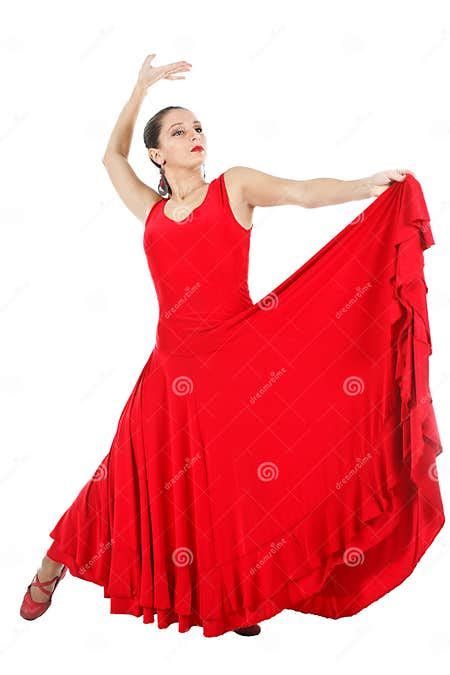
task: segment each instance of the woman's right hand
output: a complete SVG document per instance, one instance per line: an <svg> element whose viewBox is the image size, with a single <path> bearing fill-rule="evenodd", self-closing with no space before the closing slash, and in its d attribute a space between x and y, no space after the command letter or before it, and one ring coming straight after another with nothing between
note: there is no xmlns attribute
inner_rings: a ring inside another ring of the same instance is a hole
<svg viewBox="0 0 450 675"><path fill-rule="evenodd" d="M176 76L175 73L190 70L191 64L185 61L181 61L159 66L152 66L151 62L157 54L149 54L145 59L138 75L138 85L146 89L160 79L185 79L185 76Z"/></svg>

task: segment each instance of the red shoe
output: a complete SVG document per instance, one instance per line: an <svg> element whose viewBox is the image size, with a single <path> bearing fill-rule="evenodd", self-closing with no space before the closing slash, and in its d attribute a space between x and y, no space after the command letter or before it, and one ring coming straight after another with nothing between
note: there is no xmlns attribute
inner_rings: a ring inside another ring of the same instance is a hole
<svg viewBox="0 0 450 675"><path fill-rule="evenodd" d="M37 573L28 587L23 599L20 610L20 614L24 619L31 620L35 619L42 615L49 607L51 603L53 594L59 582L64 576L68 568L64 565L60 573L60 574L45 582L40 582ZM42 591L50 596L48 600L42 602L33 600L31 596L30 589L32 585L39 587ZM52 592L43 587L54 582L56 578L56 582Z"/></svg>

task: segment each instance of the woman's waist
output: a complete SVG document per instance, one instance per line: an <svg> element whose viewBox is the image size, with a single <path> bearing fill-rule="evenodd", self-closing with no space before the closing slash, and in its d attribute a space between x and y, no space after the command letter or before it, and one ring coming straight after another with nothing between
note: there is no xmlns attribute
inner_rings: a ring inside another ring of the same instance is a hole
<svg viewBox="0 0 450 675"><path fill-rule="evenodd" d="M194 311L191 307L189 312L173 308L161 309L157 326L156 343L159 350L182 354L196 354L213 351L229 339L246 310L254 306L249 296L247 302L240 302L232 307L198 308Z"/></svg>

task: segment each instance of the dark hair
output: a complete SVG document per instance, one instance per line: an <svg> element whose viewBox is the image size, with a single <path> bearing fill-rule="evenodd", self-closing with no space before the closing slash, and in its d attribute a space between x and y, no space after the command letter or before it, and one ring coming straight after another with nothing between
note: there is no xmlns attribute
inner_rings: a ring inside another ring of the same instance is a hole
<svg viewBox="0 0 450 675"><path fill-rule="evenodd" d="M176 109L188 110L182 106L168 106L162 109L161 109L150 118L146 124L144 130L143 137L146 148L159 148L159 138L164 118L168 111ZM150 157L150 160L159 170L161 166ZM168 193L172 194L170 186L166 178Z"/></svg>

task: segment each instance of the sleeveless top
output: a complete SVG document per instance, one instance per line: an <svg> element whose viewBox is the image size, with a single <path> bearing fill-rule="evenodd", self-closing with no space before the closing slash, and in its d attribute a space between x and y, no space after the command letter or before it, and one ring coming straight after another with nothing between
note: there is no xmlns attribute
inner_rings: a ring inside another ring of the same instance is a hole
<svg viewBox="0 0 450 675"><path fill-rule="evenodd" d="M156 340L157 347L173 346L189 334L211 330L243 309L253 306L248 287L248 270L251 229L241 226L231 211L223 173L211 181L202 203L178 223L163 212L167 200L163 198L154 204L146 218L143 242L148 265L157 295L159 307L159 318Z"/></svg>

